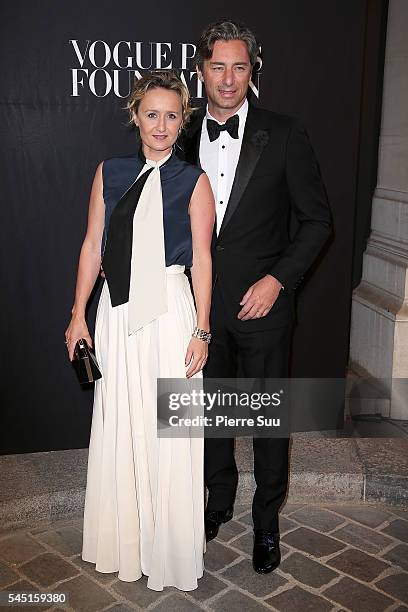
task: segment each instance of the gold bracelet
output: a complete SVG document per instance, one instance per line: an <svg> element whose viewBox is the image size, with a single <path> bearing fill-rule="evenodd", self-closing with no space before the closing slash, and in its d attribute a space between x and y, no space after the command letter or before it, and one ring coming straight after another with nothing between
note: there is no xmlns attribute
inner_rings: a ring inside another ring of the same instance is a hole
<svg viewBox="0 0 408 612"><path fill-rule="evenodd" d="M201 329L197 327L196 326L192 334L192 337L196 337L208 343L209 345L212 336L211 333Z"/></svg>

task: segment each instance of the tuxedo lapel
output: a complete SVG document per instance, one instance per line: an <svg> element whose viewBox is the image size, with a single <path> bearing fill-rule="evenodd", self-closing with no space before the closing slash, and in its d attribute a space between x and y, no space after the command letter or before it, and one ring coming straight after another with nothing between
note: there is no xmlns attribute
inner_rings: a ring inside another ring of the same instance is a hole
<svg viewBox="0 0 408 612"><path fill-rule="evenodd" d="M200 163L199 152L202 123L206 112L201 109L194 114L190 124L188 127L186 136L184 140L184 146L185 160L194 165L201 167Z"/></svg>
<svg viewBox="0 0 408 612"><path fill-rule="evenodd" d="M269 140L269 130L263 129L258 119L256 109L250 106L248 112L240 154L228 203L219 233L219 237L224 231L236 209L252 175L261 154L265 146Z"/></svg>

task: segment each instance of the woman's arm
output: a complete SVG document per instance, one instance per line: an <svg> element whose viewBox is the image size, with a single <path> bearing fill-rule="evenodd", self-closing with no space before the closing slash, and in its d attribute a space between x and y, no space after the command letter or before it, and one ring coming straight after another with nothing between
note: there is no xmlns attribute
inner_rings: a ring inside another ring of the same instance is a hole
<svg viewBox="0 0 408 612"><path fill-rule="evenodd" d="M85 320L85 311L86 305L100 270L101 260L101 245L104 226L105 208L103 197L102 162L97 168L93 182L89 203L88 222L87 230L80 254L78 269L74 304L72 310L72 316L71 321L65 333L69 357L72 362L75 345L79 338L85 338L92 347L92 341Z"/></svg>
<svg viewBox="0 0 408 612"><path fill-rule="evenodd" d="M192 281L197 313L197 327L209 332L209 320L211 301L212 278L211 243L215 217L215 205L214 198L209 180L206 174L202 174L198 180L191 199L189 209L191 224L193 252L193 264L191 270ZM204 366L208 353L208 344L199 338L192 338L189 345L186 356L186 365L192 362L187 372L187 377L191 377Z"/></svg>

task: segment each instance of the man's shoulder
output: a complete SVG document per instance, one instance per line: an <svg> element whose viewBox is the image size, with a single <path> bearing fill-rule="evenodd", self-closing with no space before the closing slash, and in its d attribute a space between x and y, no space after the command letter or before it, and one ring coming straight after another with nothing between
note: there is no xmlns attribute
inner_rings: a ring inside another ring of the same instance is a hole
<svg viewBox="0 0 408 612"><path fill-rule="evenodd" d="M206 108L205 106L201 106L194 109L190 117L190 122L194 122L196 120L203 119L206 114Z"/></svg>
<svg viewBox="0 0 408 612"><path fill-rule="evenodd" d="M264 124L271 127L278 126L285 127L290 129L291 127L299 122L299 119L295 116L280 113L263 108L250 105L250 112L256 119Z"/></svg>
<svg viewBox="0 0 408 612"><path fill-rule="evenodd" d="M201 127L201 125L205 116L205 108L200 107L194 110L190 117L185 130L185 135L189 135L194 132Z"/></svg>

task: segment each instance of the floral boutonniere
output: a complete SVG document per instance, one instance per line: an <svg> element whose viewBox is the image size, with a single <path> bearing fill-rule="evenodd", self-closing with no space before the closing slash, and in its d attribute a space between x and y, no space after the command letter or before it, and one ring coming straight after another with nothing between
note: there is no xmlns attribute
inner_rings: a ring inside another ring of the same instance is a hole
<svg viewBox="0 0 408 612"><path fill-rule="evenodd" d="M253 145L259 149L261 149L268 143L269 139L269 135L268 131L262 129L258 129L252 136L251 140Z"/></svg>

